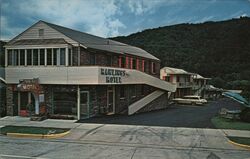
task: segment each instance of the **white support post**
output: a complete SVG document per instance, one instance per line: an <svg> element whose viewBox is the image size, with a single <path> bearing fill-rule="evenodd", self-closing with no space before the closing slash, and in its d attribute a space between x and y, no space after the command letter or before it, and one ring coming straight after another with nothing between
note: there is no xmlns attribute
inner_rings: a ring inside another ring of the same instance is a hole
<svg viewBox="0 0 250 159"><path fill-rule="evenodd" d="M25 49L25 66L27 66L27 49Z"/></svg>
<svg viewBox="0 0 250 159"><path fill-rule="evenodd" d="M80 120L80 88L78 84L77 91L77 119Z"/></svg>
<svg viewBox="0 0 250 159"><path fill-rule="evenodd" d="M5 67L9 66L8 65L8 49L5 49Z"/></svg>
<svg viewBox="0 0 250 159"><path fill-rule="evenodd" d="M44 61L45 59L44 65L47 66L47 48L45 48L45 53L44 51L45 55L43 56L45 56L44 59L45 57Z"/></svg>
<svg viewBox="0 0 250 159"><path fill-rule="evenodd" d="M17 62L17 66L20 66L20 49L18 49L17 54L18 58Z"/></svg>
<svg viewBox="0 0 250 159"><path fill-rule="evenodd" d="M66 50L65 53L65 65L68 66L69 65L68 61L69 61L68 51L68 47L66 47L65 50Z"/></svg>
<svg viewBox="0 0 250 159"><path fill-rule="evenodd" d="M51 50L52 54L52 58L51 65L54 66L54 49L52 48Z"/></svg>
<svg viewBox="0 0 250 159"><path fill-rule="evenodd" d="M60 66L60 56L61 48L59 48L55 51L57 52L56 56L57 54L57 64L55 65Z"/></svg>
<svg viewBox="0 0 250 159"><path fill-rule="evenodd" d="M18 91L18 114L20 117L20 108L21 102L20 95L20 91Z"/></svg>
<svg viewBox="0 0 250 159"><path fill-rule="evenodd" d="M36 49L38 50L38 66L40 66L40 49Z"/></svg>
<svg viewBox="0 0 250 159"><path fill-rule="evenodd" d="M80 66L80 59L81 61L80 56L80 45L79 43L78 50L78 59L77 57L78 61L78 66Z"/></svg>

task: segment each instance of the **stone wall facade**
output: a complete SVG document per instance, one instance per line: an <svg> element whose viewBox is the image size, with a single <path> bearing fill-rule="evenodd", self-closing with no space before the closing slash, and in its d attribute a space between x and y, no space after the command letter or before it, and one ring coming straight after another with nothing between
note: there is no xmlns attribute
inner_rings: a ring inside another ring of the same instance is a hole
<svg viewBox="0 0 250 159"><path fill-rule="evenodd" d="M13 98L13 86L11 85L7 85L6 90L6 115L9 116L13 116L14 114L14 110L12 109L14 109L13 105L14 107Z"/></svg>

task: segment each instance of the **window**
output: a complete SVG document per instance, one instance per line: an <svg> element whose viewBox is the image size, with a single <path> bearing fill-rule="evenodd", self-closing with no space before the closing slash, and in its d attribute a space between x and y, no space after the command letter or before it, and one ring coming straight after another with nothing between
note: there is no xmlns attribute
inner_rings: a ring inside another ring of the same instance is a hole
<svg viewBox="0 0 250 159"><path fill-rule="evenodd" d="M107 56L107 66L112 66L112 56L108 55Z"/></svg>
<svg viewBox="0 0 250 159"><path fill-rule="evenodd" d="M90 53L90 65L95 65L96 63L96 55L92 53Z"/></svg>
<svg viewBox="0 0 250 159"><path fill-rule="evenodd" d="M170 82L170 76L165 76L165 81Z"/></svg>
<svg viewBox="0 0 250 159"><path fill-rule="evenodd" d="M40 65L44 65L45 63L45 50L44 49L40 49L40 56L39 54L40 58Z"/></svg>
<svg viewBox="0 0 250 159"><path fill-rule="evenodd" d="M40 29L38 30L39 36L39 37L43 37L44 35L44 29Z"/></svg>
<svg viewBox="0 0 250 159"><path fill-rule="evenodd" d="M33 65L38 65L38 49L33 49Z"/></svg>
<svg viewBox="0 0 250 159"><path fill-rule="evenodd" d="M139 70L140 70L140 60L138 59L136 59L136 69Z"/></svg>
<svg viewBox="0 0 250 159"><path fill-rule="evenodd" d="M124 86L120 86L120 98L125 98L125 87Z"/></svg>
<svg viewBox="0 0 250 159"><path fill-rule="evenodd" d="M52 49L47 49L47 65L52 65Z"/></svg>
<svg viewBox="0 0 250 159"><path fill-rule="evenodd" d="M65 65L65 48L61 48L60 51L60 65Z"/></svg>
<svg viewBox="0 0 250 159"><path fill-rule="evenodd" d="M72 50L70 49L68 49L68 65L71 66L72 66Z"/></svg>
<svg viewBox="0 0 250 159"><path fill-rule="evenodd" d="M156 73L156 66L154 62L151 63L152 67L151 65L152 69L152 73Z"/></svg>
<svg viewBox="0 0 250 159"><path fill-rule="evenodd" d="M180 77L178 76L176 76L176 82L180 82Z"/></svg>
<svg viewBox="0 0 250 159"><path fill-rule="evenodd" d="M125 57L120 57L121 64L120 65L121 68L125 68L125 65L126 61Z"/></svg>
<svg viewBox="0 0 250 159"><path fill-rule="evenodd" d="M18 65L19 58L18 51L19 50L14 50L13 60L13 64L14 66Z"/></svg>
<svg viewBox="0 0 250 159"><path fill-rule="evenodd" d="M142 64L144 65L143 70L143 72L147 72L147 65L148 65L147 61L145 61L143 60Z"/></svg>
<svg viewBox="0 0 250 159"><path fill-rule="evenodd" d="M32 51L33 50L29 49L27 51L27 65L32 65Z"/></svg>
<svg viewBox="0 0 250 159"><path fill-rule="evenodd" d="M60 50L58 49L53 49L53 65L57 65L57 52Z"/></svg>
<svg viewBox="0 0 250 159"><path fill-rule="evenodd" d="M8 64L9 66L13 65L12 56L12 50L8 50L7 54L8 56Z"/></svg>
<svg viewBox="0 0 250 159"><path fill-rule="evenodd" d="M133 60L133 69L136 69L137 63L135 62L137 62L135 58Z"/></svg>
<svg viewBox="0 0 250 159"><path fill-rule="evenodd" d="M20 50L20 65L23 65L21 66L25 65L25 50L21 49L23 50Z"/></svg>

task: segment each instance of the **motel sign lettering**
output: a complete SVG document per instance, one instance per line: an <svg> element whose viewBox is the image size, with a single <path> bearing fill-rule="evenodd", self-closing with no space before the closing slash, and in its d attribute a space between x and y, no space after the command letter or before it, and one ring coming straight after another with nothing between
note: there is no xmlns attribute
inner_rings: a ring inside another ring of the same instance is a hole
<svg viewBox="0 0 250 159"><path fill-rule="evenodd" d="M101 68L101 75L107 76L106 77L106 83L122 83L122 78L120 78L126 75L126 74L125 70L108 69Z"/></svg>

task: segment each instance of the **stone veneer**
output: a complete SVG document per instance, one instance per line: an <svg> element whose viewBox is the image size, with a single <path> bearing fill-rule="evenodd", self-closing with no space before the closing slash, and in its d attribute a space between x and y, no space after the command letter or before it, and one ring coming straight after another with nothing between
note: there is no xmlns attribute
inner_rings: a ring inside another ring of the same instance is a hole
<svg viewBox="0 0 250 159"><path fill-rule="evenodd" d="M14 110L13 105L14 105L13 102L13 92L12 85L7 85L6 90L6 115L8 116L12 116L14 115L14 111L13 108Z"/></svg>

